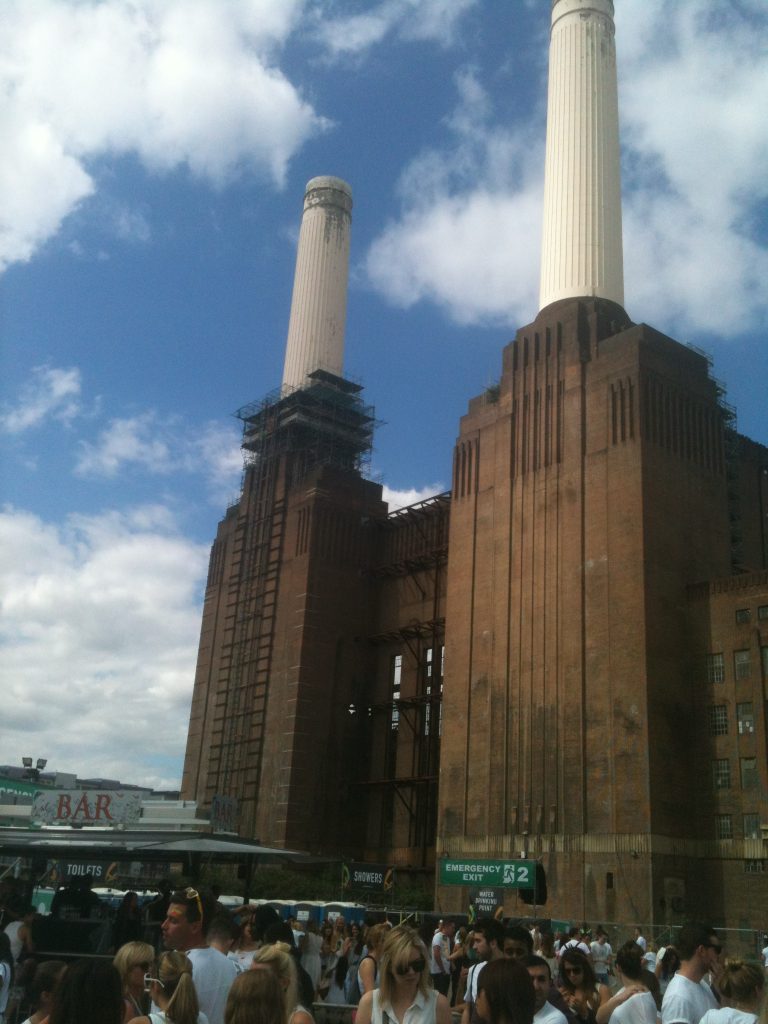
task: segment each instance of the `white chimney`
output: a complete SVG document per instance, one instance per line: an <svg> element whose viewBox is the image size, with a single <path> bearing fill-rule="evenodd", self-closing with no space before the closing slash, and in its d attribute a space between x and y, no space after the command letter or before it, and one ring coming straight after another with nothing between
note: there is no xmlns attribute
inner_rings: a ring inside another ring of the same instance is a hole
<svg viewBox="0 0 768 1024"><path fill-rule="evenodd" d="M317 369L324 369L341 377L343 370L344 340L352 200L351 187L337 177L322 176L311 179L307 184L298 247L283 378L283 390L306 386L306 375Z"/></svg>
<svg viewBox="0 0 768 1024"><path fill-rule="evenodd" d="M540 310L555 301L571 297L597 296L624 305L619 132L613 0L553 0L550 46Z"/></svg>

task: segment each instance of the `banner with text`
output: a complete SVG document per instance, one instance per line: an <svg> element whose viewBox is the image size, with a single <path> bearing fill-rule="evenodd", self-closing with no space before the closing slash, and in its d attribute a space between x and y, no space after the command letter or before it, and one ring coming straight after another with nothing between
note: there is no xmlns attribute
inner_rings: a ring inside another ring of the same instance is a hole
<svg viewBox="0 0 768 1024"><path fill-rule="evenodd" d="M466 858L445 858L440 860L440 885L479 886L485 888L505 888L528 889L533 887L535 882L535 860L493 860Z"/></svg>
<svg viewBox="0 0 768 1024"><path fill-rule="evenodd" d="M393 866L349 862L342 865L342 889L365 889L383 892L393 888L395 870Z"/></svg>

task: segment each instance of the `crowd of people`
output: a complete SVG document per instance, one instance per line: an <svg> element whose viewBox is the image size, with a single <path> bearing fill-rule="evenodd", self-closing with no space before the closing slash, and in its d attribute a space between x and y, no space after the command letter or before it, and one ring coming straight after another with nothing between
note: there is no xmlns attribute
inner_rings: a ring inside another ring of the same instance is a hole
<svg viewBox="0 0 768 1024"><path fill-rule="evenodd" d="M72 961L36 958L30 947L30 930L21 911L0 932L0 1024L313 1024L318 1003L349 1007L356 1024L451 1024L452 1017L463 1024L759 1024L768 1024L764 966L726 957L716 930L704 924L682 926L673 946L658 949L639 932L614 948L602 927L593 935L578 927L561 936L485 917L468 929L445 919L426 932L378 921L366 927L339 918L324 923L283 921L271 906L225 908L205 891L187 888L162 894L162 904L152 909L156 919L162 913L157 944L146 941L132 900L113 928L114 948L110 956L93 955Z"/></svg>

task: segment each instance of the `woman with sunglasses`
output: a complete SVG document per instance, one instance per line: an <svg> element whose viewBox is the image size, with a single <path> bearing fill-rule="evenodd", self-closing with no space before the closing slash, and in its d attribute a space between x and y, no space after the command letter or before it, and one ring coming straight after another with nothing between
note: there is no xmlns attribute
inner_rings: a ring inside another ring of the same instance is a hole
<svg viewBox="0 0 768 1024"><path fill-rule="evenodd" d="M451 1024L451 1011L447 998L433 989L429 969L429 960L426 946L414 930L403 926L393 929L384 941L381 951L379 988L364 994L360 1002L355 1024L386 1024L414 1024Z"/></svg>
<svg viewBox="0 0 768 1024"><path fill-rule="evenodd" d="M595 1024L597 1009L611 997L607 986L598 983L593 969L587 957L574 947L567 947L560 957L558 986L564 1000L574 1015L581 1021Z"/></svg>
<svg viewBox="0 0 768 1024"><path fill-rule="evenodd" d="M130 1024L182 1024L208 1024L208 1020L204 1013L200 1012L198 999L192 976L192 965L183 952L169 951L161 955L154 966L154 970L145 976L145 989L148 993L154 1006L158 1008L145 1015L134 1017Z"/></svg>
<svg viewBox="0 0 768 1024"><path fill-rule="evenodd" d="M144 990L144 977L153 965L155 954L153 947L147 943L133 940L122 945L114 956L113 963L120 975L123 987L124 999L124 1023L146 1013L149 1008L149 1000Z"/></svg>

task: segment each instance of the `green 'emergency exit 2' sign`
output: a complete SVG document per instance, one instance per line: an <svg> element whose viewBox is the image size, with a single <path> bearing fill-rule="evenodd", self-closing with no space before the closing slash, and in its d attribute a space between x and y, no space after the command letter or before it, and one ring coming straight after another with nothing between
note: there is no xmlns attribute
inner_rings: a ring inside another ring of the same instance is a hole
<svg viewBox="0 0 768 1024"><path fill-rule="evenodd" d="M491 860L468 858L445 858L440 860L440 885L476 885L500 888L530 889L534 887L535 882L536 862L528 860Z"/></svg>

